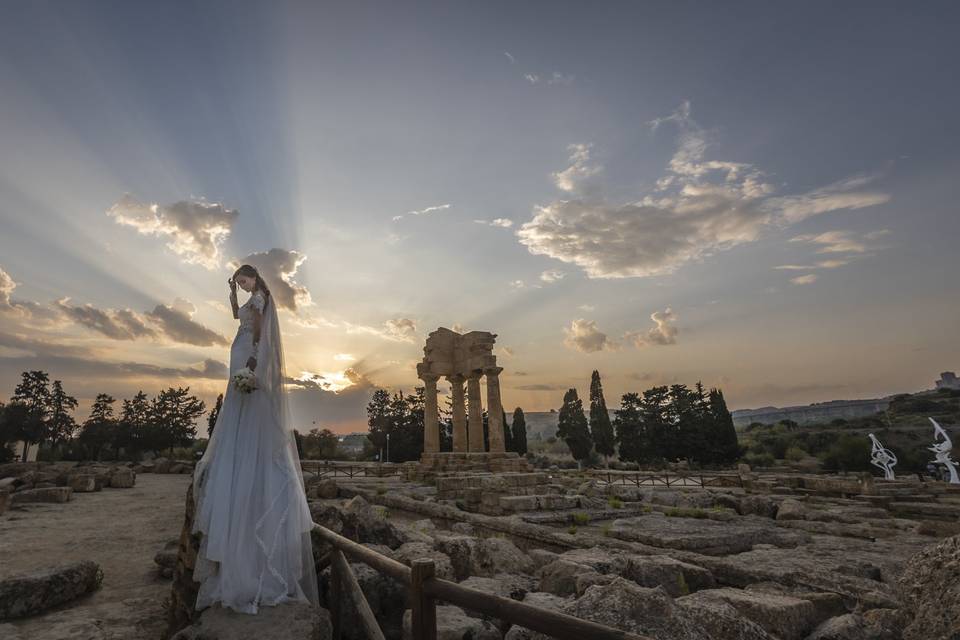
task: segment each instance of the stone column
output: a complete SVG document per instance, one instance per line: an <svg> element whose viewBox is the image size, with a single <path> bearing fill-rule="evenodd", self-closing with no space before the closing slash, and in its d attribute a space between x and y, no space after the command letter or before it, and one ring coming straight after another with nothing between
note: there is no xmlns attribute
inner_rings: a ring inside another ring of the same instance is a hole
<svg viewBox="0 0 960 640"><path fill-rule="evenodd" d="M467 452L467 442L466 417L463 386L464 376L457 374L447 376L447 379L451 385L452 398L453 404L452 408L453 432L453 452Z"/></svg>
<svg viewBox="0 0 960 640"><path fill-rule="evenodd" d="M478 370L470 372L467 378L467 386L469 417L468 427L469 443L469 452L485 452L482 425L482 412L480 379L482 372Z"/></svg>
<svg viewBox="0 0 960 640"><path fill-rule="evenodd" d="M489 451L500 453L505 452L503 416L503 411L500 394L499 375L504 369L500 367L494 367L483 370L487 378L487 397L489 440Z"/></svg>
<svg viewBox="0 0 960 640"><path fill-rule="evenodd" d="M424 382L424 453L435 453L440 451L440 440L438 416L437 383L439 376L435 375L426 374L420 377Z"/></svg>

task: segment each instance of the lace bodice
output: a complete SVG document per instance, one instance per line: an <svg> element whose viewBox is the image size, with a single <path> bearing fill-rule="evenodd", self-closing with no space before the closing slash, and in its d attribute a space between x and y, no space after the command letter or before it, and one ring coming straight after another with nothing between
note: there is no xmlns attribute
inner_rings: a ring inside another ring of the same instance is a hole
<svg viewBox="0 0 960 640"><path fill-rule="evenodd" d="M239 307L238 312L240 323L238 333L245 332L253 332L254 326L254 308L262 314L265 304L265 298L261 291L256 291L249 299L246 303Z"/></svg>

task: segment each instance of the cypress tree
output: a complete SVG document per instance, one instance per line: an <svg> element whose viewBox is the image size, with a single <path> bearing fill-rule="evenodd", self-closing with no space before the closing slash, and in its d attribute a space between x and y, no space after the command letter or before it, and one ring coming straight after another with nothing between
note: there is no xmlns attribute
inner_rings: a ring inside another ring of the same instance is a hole
<svg viewBox="0 0 960 640"><path fill-rule="evenodd" d="M644 426L642 421L641 408L642 401L638 393L627 393L622 396L621 408L615 411L614 425L620 461L644 462L648 460L650 454Z"/></svg>
<svg viewBox="0 0 960 640"><path fill-rule="evenodd" d="M512 440L515 451L521 456L525 456L527 452L527 437L525 421L525 417L522 408L517 407L513 413L512 430Z"/></svg>
<svg viewBox="0 0 960 640"><path fill-rule="evenodd" d="M570 450L573 457L580 463L588 457L593 447L593 444L588 425L581 401L578 396L576 389L571 388L565 394L562 406L560 410L557 437L563 439Z"/></svg>
<svg viewBox="0 0 960 640"><path fill-rule="evenodd" d="M711 389L709 393L710 410L716 434L716 462L726 464L731 464L739 458L741 451L731 413L727 408L722 391L718 389Z"/></svg>
<svg viewBox="0 0 960 640"><path fill-rule="evenodd" d="M590 432L597 452L606 457L614 455L614 434L603 393L599 372L595 369L592 374L590 392Z"/></svg>

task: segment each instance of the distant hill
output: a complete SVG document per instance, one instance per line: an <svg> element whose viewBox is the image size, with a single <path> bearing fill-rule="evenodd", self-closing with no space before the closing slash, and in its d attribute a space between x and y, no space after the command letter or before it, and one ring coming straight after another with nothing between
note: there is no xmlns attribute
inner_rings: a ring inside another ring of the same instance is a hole
<svg viewBox="0 0 960 640"><path fill-rule="evenodd" d="M835 419L850 419L868 416L885 411L889 408L892 397L875 399L847 400L836 400L806 405L777 408L772 406L755 409L746 409L731 411L735 426L739 428L756 422L770 424L785 420L791 420L800 425L828 422Z"/></svg>

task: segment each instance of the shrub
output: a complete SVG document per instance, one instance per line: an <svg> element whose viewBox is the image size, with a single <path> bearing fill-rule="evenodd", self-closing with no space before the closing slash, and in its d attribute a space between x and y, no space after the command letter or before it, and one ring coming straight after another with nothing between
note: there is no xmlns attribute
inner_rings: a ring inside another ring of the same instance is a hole
<svg viewBox="0 0 960 640"><path fill-rule="evenodd" d="M568 533L574 536L577 532L577 526L575 525L571 525L568 529Z"/></svg>
<svg viewBox="0 0 960 640"><path fill-rule="evenodd" d="M608 504L611 508L616 509L620 509L623 507L623 503L621 499L615 496L610 496L608 499Z"/></svg>
<svg viewBox="0 0 960 640"><path fill-rule="evenodd" d="M573 521L578 525L585 525L589 523L591 519L589 514L581 512L573 514Z"/></svg>

